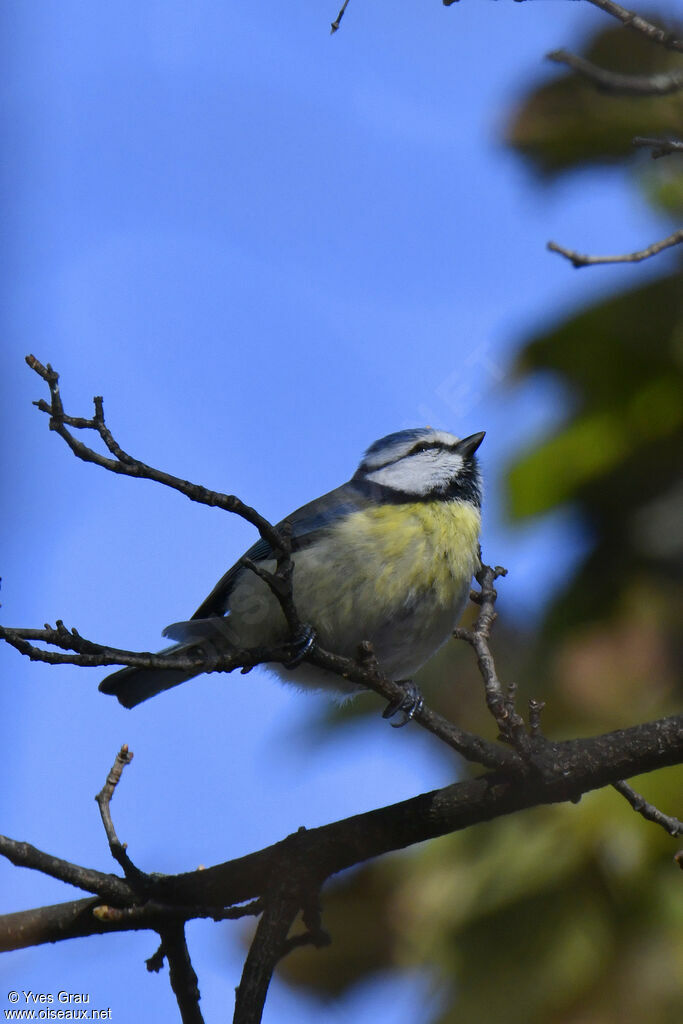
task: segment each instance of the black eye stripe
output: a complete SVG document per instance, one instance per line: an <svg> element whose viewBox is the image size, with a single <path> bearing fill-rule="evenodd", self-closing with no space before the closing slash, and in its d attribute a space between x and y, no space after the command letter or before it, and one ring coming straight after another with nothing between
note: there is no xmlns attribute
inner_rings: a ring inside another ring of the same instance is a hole
<svg viewBox="0 0 683 1024"><path fill-rule="evenodd" d="M429 450L437 450L447 454L458 454L457 449L458 441L451 445L447 445L442 441L436 440L419 442L411 448L388 459L384 462L373 465L369 465L364 461L359 468L359 472L368 473L375 473L397 464L407 459L416 454Z"/></svg>
<svg viewBox="0 0 683 1024"><path fill-rule="evenodd" d="M444 451L446 453L453 453L457 445L447 446L442 442L438 441L426 441L418 443L406 454L411 455L425 451L437 449Z"/></svg>
<svg viewBox="0 0 683 1024"><path fill-rule="evenodd" d="M454 449L446 447L442 442L436 442L422 442L417 445L408 451L374 468L373 471L375 472L393 465L397 464L413 455L429 450L439 450L448 453Z"/></svg>

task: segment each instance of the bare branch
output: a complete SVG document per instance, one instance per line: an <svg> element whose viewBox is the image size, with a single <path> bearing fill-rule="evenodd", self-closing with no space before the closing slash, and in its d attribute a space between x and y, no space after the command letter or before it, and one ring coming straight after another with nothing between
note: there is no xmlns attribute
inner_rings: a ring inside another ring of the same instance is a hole
<svg viewBox="0 0 683 1024"><path fill-rule="evenodd" d="M514 706L514 688L503 689L488 642L495 619L496 579L507 571L482 565L477 577L480 589L472 595L480 609L473 629L454 631L474 648L485 687L487 704L509 749L464 732L423 706L414 719L470 759L496 769L484 776L311 831L303 830L270 848L212 868L176 876L145 875L133 865L114 828L109 806L122 772L132 756L124 745L97 799L112 854L125 871L126 880L108 876L53 858L27 845L0 839L0 851L16 863L52 874L101 897L0 918L0 946L11 948L97 932L147 928L160 933L162 944L147 966L157 970L166 957L183 1021L200 1024L199 994L185 939L185 921L195 917L232 918L263 911L238 990L235 1019L240 1024L259 1020L274 967L282 956L301 944L323 945L329 940L321 926L316 896L326 878L363 860L531 806L579 798L582 793L631 776L683 760L683 715L589 740L551 743L540 735L540 703L530 704L529 731ZM49 384L52 403L36 403L50 415L50 425L79 457L116 472L146 478L171 486L197 501L245 515L275 547L276 573L265 573L260 566L246 563L279 597L293 636L300 625L291 594L290 537L232 496L210 492L138 462L122 450L105 425L101 399L95 399L95 414L91 420L69 417L64 413L55 372L33 360L30 364ZM157 665L229 671L268 661L287 661L292 657L292 644L219 654L210 662L197 650L170 656L118 651L89 641L60 621L41 630L0 627L0 636L26 656L57 663ZM392 700L402 695L401 685L382 676L370 650L361 651L356 661L316 648L305 655L310 662ZM98 454L78 440L69 429L95 429L113 458ZM303 910L306 932L288 937L298 911ZM38 648L33 641L51 644L65 654Z"/></svg>
<svg viewBox="0 0 683 1024"><path fill-rule="evenodd" d="M103 400L100 396L94 397L95 414L91 419L65 415L58 384L60 375L48 364L44 366L34 356L28 355L25 362L49 385L51 399L50 404L41 399L33 404L50 416L50 428L61 436L75 455L83 461L92 463L117 474L155 481L178 491L193 501L236 514L256 527L263 539L270 543L275 553L286 547L286 541L270 522L235 496L213 491L149 466L126 453L114 439L104 421ZM71 433L68 428L95 430L114 457L108 458L91 449Z"/></svg>
<svg viewBox="0 0 683 1024"><path fill-rule="evenodd" d="M0 854L17 866L33 869L88 892L92 892L103 899L118 903L130 901L132 894L128 885L121 879L114 875L79 866L44 852L28 843L18 841L0 834Z"/></svg>
<svg viewBox="0 0 683 1024"><path fill-rule="evenodd" d="M0 953L69 938L127 930L161 930L168 922L186 921L190 919L234 920L261 913L262 902L259 898L243 906L218 907L184 906L173 906L150 900L138 906L115 906L101 902L98 898L87 898L0 916ZM126 899L132 900L139 898L129 886Z"/></svg>
<svg viewBox="0 0 683 1024"><path fill-rule="evenodd" d="M184 670L222 671L229 672L236 668L251 667L269 661L285 661L292 657L292 647L290 643L246 649L238 648L207 660L206 655L197 647L190 651L167 654L129 651L98 644L83 637L74 629L70 631L64 627L62 620L57 620L55 628L46 625L44 629L0 626L0 638L33 661L38 661L50 664L73 664L83 667L104 667L117 664L143 668L163 668L172 667ZM30 640L44 642L76 653L63 655L53 651L47 651L30 643Z"/></svg>
<svg viewBox="0 0 683 1024"><path fill-rule="evenodd" d="M136 906L119 907L103 904L96 905L92 913L98 921L122 925L129 928L162 930L168 923L185 922L191 919L210 919L216 922L231 920L238 920L247 916L257 916L263 911L263 900L258 898L242 906L216 907L187 906L161 903L152 899L148 899ZM155 882L155 876L150 876L150 882Z"/></svg>
<svg viewBox="0 0 683 1024"><path fill-rule="evenodd" d="M99 901L92 898L88 898L7 914L0 916L0 952L7 952L49 942L56 942L63 938L72 938L94 934L106 928L98 928L92 913Z"/></svg>
<svg viewBox="0 0 683 1024"><path fill-rule="evenodd" d="M647 97L667 95L683 89L683 70L674 70L647 75L628 75L609 71L563 49L558 49L547 54L548 60L566 65L587 79L600 91L604 93Z"/></svg>
<svg viewBox="0 0 683 1024"><path fill-rule="evenodd" d="M678 38L673 32L663 29L644 18L640 15L626 9L611 0L586 0L591 4L620 21L624 27L628 28L642 35L654 43L675 51L683 52L683 40ZM460 0L442 0L443 6L450 6Z"/></svg>
<svg viewBox="0 0 683 1024"><path fill-rule="evenodd" d="M153 883L151 899L144 903L127 881L67 864L69 871L54 872L49 855L33 850L32 856L17 856L17 848L26 846L4 839L0 848L14 863L40 870L93 892L92 874L96 876L98 889L110 885L112 908L87 900L0 917L0 950L127 928L158 930L170 920L204 916L238 916L259 911L260 903L235 907L268 894L273 879L297 879L298 892L317 892L324 879L365 860L530 807L578 798L584 793L653 770L683 762L683 714L596 737L554 743L541 739L533 739L533 767L526 766L518 757L519 770L494 772L308 831L303 829L273 846L213 867L174 876L149 876Z"/></svg>
<svg viewBox="0 0 683 1024"><path fill-rule="evenodd" d="M301 906L301 900L296 891L290 891L283 887L284 891L274 893L266 898L264 910L245 962L241 979L236 992L235 1010L233 1020L234 1024L259 1024L273 972L284 952L287 936Z"/></svg>
<svg viewBox="0 0 683 1024"><path fill-rule="evenodd" d="M494 568L482 564L476 576L481 591L474 591L471 596L473 601L479 605L479 613L472 629L457 627L452 636L468 643L476 653L479 670L485 685L486 703L498 726L500 738L514 746L523 757L529 753L530 741L524 721L514 708L514 688L508 688L507 693L498 677L494 659L489 644L491 630L497 615L495 608L497 593L494 585L497 578L507 576L507 570L499 566Z"/></svg>
<svg viewBox="0 0 683 1024"><path fill-rule="evenodd" d="M118 753L101 791L96 795L95 799L98 804L100 812L112 855L123 869L127 880L135 887L143 891L147 888L149 883L148 876L134 865L128 856L126 844L121 843L116 833L111 816L110 804L124 768L132 761L134 755L125 743Z"/></svg>
<svg viewBox="0 0 683 1024"><path fill-rule="evenodd" d="M586 0L591 4L620 21L624 26L644 36L654 43L679 52L683 52L683 40L677 38L673 32L660 28L634 12L627 10L611 0Z"/></svg>
<svg viewBox="0 0 683 1024"><path fill-rule="evenodd" d="M683 229L679 229L670 236L643 249L632 253L609 256L598 256L582 254L564 247L552 241L547 243L547 248L551 251L559 253L571 262L575 268L579 268L590 265L624 263L636 263L652 257L670 247L683 243Z"/></svg>
<svg viewBox="0 0 683 1024"><path fill-rule="evenodd" d="M339 28L349 2L349 0L343 0L343 3L339 11L335 20L331 24L331 34L334 34Z"/></svg>
<svg viewBox="0 0 683 1024"><path fill-rule="evenodd" d="M683 153L683 140L678 139L671 137L666 138L646 137L637 136L632 141L633 146L640 148L652 148L651 157L656 159L676 153Z"/></svg>
<svg viewBox="0 0 683 1024"><path fill-rule="evenodd" d="M302 909L302 919L307 928L304 932L289 936L283 946L282 957L286 956L293 950L310 944L316 948L323 948L331 944L331 938L329 934L322 926L322 918L318 891L307 894L306 901Z"/></svg>
<svg viewBox="0 0 683 1024"><path fill-rule="evenodd" d="M198 650L167 655L119 650L92 642L69 630L58 620L56 629L48 626L44 629L0 627L0 637L31 660L54 664L73 664L85 667L102 667L118 664L144 668L172 667L184 670L198 669L208 671L230 672L236 669L249 669L259 664L290 661L293 652L291 644L234 650L217 656L207 665L205 655ZM464 730L425 705L413 716L415 721L468 760L492 768L516 765L516 756L513 752ZM333 654L317 646L306 658L314 664L376 693L388 701L403 697L401 685L382 675L375 667ZM41 641L77 651L71 655L37 648L30 640Z"/></svg>
<svg viewBox="0 0 683 1024"><path fill-rule="evenodd" d="M200 995L197 976L192 965L186 941L184 922L181 921L165 927L161 933L161 944L160 949L168 962L170 982L178 1004L183 1024L203 1024L203 1017L199 1007Z"/></svg>
<svg viewBox="0 0 683 1024"><path fill-rule="evenodd" d="M518 757L514 752L466 731L423 704L415 713L412 719L468 760L492 768L513 768L520 765ZM317 647L308 658L313 664L332 671L377 693L389 702L399 701L405 696L401 685L381 674L348 659L329 654Z"/></svg>
<svg viewBox="0 0 683 1024"><path fill-rule="evenodd" d="M653 805L647 802L644 797L631 788L626 782L620 781L613 784L613 788L619 792L629 803L637 813L641 814L644 818L661 826L672 836L683 836L683 822L674 817L669 816L660 811Z"/></svg>

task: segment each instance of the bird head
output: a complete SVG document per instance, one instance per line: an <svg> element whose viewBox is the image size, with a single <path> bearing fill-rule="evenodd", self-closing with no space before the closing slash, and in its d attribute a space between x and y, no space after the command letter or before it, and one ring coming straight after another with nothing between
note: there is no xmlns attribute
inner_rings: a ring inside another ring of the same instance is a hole
<svg viewBox="0 0 683 1024"><path fill-rule="evenodd" d="M483 440L486 432L479 432L460 439L449 433L431 428L414 428L393 433L374 442L367 450L354 476L354 481L364 481L387 488L403 500L467 500L479 507L481 503L481 479L475 453Z"/></svg>

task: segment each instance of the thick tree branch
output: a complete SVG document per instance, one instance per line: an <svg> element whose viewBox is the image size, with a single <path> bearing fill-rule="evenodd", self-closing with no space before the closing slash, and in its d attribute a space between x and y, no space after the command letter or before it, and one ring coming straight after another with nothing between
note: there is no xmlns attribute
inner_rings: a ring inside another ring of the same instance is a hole
<svg viewBox="0 0 683 1024"><path fill-rule="evenodd" d="M264 910L245 962L241 980L236 993L234 1024L256 1024L260 1021L272 975L279 961L294 949L306 945L312 945L319 949L330 944L330 936L322 928L317 886L313 891L308 886L305 873L290 871L288 875L278 878L275 888L263 897ZM306 931L289 936L290 928L301 909Z"/></svg>
<svg viewBox="0 0 683 1024"><path fill-rule="evenodd" d="M97 898L87 898L8 914L0 915L0 953L66 939L125 930L133 930L134 926L127 922L122 922L118 924L108 922L100 924L93 912L100 902ZM144 923L139 926L144 929L150 928L150 924Z"/></svg>
<svg viewBox="0 0 683 1024"><path fill-rule="evenodd" d="M130 930L151 930L160 932L169 924L192 919L209 919L215 921L235 920L260 914L263 902L259 899L241 906L224 907L168 905L149 900L137 906L116 906L102 902L99 898L87 898L74 901L0 915L0 953L63 939ZM132 901L140 898L133 888L129 887L122 895L123 900ZM155 880L161 876L150 876Z"/></svg>
<svg viewBox="0 0 683 1024"><path fill-rule="evenodd" d="M288 884L266 897L264 909L244 965L242 976L236 992L235 1010L233 1020L234 1024L259 1024L273 972L285 952L287 935L301 907L302 900L295 888Z"/></svg>
<svg viewBox="0 0 683 1024"><path fill-rule="evenodd" d="M68 873L50 871L50 856L18 843L9 856L15 864L42 870L92 891L91 873L110 883L112 909L123 907L122 915L92 912L101 904L89 899L0 917L0 949L10 949L125 928L157 930L174 913L186 920L193 916L218 916L222 907L231 911L225 917L258 910L259 904L245 908L236 906L268 894L273 879L295 877L307 891L316 891L328 877L371 858L534 806L577 799L584 793L644 773L683 762L683 714L591 738L552 743L541 738L534 741L532 764L513 772L494 772L311 830L304 829L268 848L203 870L172 876L149 876L153 881L152 901L136 908L137 892L127 881L70 865ZM7 854L7 844L0 851Z"/></svg>
<svg viewBox="0 0 683 1024"><path fill-rule="evenodd" d="M203 1017L199 1006L200 996L197 977L192 965L186 941L184 923L180 921L166 926L160 933L161 943L159 953L165 957L169 967L170 982L178 1004L183 1024L203 1024Z"/></svg>
<svg viewBox="0 0 683 1024"><path fill-rule="evenodd" d="M454 631L475 649L488 703L506 747L467 733L423 706L414 719L467 757L495 770L481 777L309 831L303 829L274 846L212 868L175 876L146 875L133 865L115 831L109 806L123 769L132 756L124 746L97 799L113 856L124 869L126 879L95 872L55 858L26 844L0 838L0 851L16 864L36 869L95 893L99 897L0 917L0 948L7 949L90 934L144 928L156 931L163 940L148 965L157 970L165 957L184 1022L201 1022L197 983L185 941L185 922L195 917L234 918L263 911L238 992L235 1019L240 1024L259 1021L272 973L279 959L298 944L327 942L314 906L321 886L328 877L373 857L535 805L577 799L585 792L611 783L627 796L624 778L683 761L683 715L591 739L552 743L540 736L540 703L531 705L529 729L514 708L513 693L498 678L489 640L495 618L496 580L505 570L482 565L477 577L480 589L471 595L480 608L474 627ZM65 415L54 371L32 360L30 364L49 384L52 403L36 403L50 414L50 425L79 457L116 472L147 478L175 488L194 500L245 515L276 548L277 570L265 579L282 604L293 638L301 625L291 596L290 539L233 496L220 495L146 466L123 451L105 425L101 399L95 399L95 416L90 420ZM288 661L292 656L292 644L219 654L209 665L201 652L187 651L175 656L120 651L91 642L60 622L43 630L0 627L0 637L30 658L56 663L158 665L229 671L269 661ZM311 662L392 701L403 695L401 685L383 677L367 645L353 661L315 647L306 657ZM114 459L100 455L77 440L68 428L96 430ZM633 793L640 812L661 824L665 817ZM307 932L288 937L293 919L303 909ZM60 651L45 651L35 643L48 643Z"/></svg>

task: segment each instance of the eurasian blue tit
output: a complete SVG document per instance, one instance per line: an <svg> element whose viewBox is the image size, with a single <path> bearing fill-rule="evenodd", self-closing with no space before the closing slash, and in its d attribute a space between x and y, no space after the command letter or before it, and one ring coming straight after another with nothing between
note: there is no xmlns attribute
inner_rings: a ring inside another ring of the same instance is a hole
<svg viewBox="0 0 683 1024"><path fill-rule="evenodd" d="M483 431L461 439L443 431L422 427L395 432L371 444L351 480L297 510L279 524L290 531L293 563L292 594L300 620L311 627L322 649L355 659L362 641L370 641L381 671L394 681L407 681L451 635L468 599L472 577L479 565L481 478L475 454L485 436ZM169 625L163 634L177 642L163 654L196 647L221 652L283 642L290 636L281 608L265 581L238 561L220 580L189 621ZM200 673L168 668L154 669L125 668L103 679L99 690L116 696L121 704L129 708ZM278 663L267 666L285 681L312 688L359 689L339 677L304 661L292 670ZM245 555L269 572L276 568L271 546L261 538Z"/></svg>

